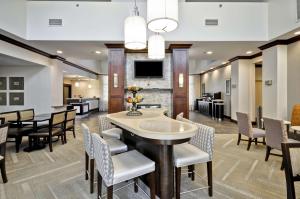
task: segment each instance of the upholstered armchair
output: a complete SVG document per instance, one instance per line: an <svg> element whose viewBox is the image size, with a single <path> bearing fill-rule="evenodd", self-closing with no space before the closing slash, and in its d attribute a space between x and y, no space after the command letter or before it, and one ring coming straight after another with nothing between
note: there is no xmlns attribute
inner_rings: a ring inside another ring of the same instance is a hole
<svg viewBox="0 0 300 199"><path fill-rule="evenodd" d="M287 195L287 199L296 199L295 188L294 182L296 181L300 181L300 143L282 143L281 145L283 156L284 165L286 180Z"/></svg>
<svg viewBox="0 0 300 199"><path fill-rule="evenodd" d="M118 128L117 128L109 122L106 116L107 115L100 115L99 118L99 132L101 137L104 138L113 138L120 139L122 134L122 129Z"/></svg>
<svg viewBox="0 0 300 199"><path fill-rule="evenodd" d="M194 135L188 143L180 144L174 146L174 165L176 168L175 172L176 178L176 199L180 199L181 175L181 168L187 166L188 166L189 176L193 181L195 178L195 164L207 163L208 182L209 190L209 196L213 195L212 171L212 164L214 141L214 137L215 129L211 127L193 122L189 120L184 118L179 115L177 118L177 120L184 122L192 123L198 126L198 131L195 136Z"/></svg>
<svg viewBox="0 0 300 199"><path fill-rule="evenodd" d="M293 109L291 119L291 124L292 128L294 126L300 126L300 104L298 104L294 106Z"/></svg>
<svg viewBox="0 0 300 199"><path fill-rule="evenodd" d="M3 124L1 125L0 126L0 167L2 178L4 183L7 183L7 178L5 166L5 157L6 149L6 145L8 130L8 124Z"/></svg>
<svg viewBox="0 0 300 199"><path fill-rule="evenodd" d="M248 141L247 151L248 150L250 150L251 144L253 141L257 146L257 143L261 143L265 144L265 131L261 129L255 128L252 127L251 121L248 115L249 114L238 112L236 113L237 117L238 129L239 131L238 136L238 140L237 145L239 145L241 140L244 141ZM242 139L241 137L242 135L248 137L248 140ZM258 141L258 138L263 138L263 141L261 142Z"/></svg>

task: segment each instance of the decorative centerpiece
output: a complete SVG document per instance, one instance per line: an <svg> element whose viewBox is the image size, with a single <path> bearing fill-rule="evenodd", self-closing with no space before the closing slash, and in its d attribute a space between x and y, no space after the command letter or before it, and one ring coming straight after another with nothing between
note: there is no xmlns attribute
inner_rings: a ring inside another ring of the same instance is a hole
<svg viewBox="0 0 300 199"><path fill-rule="evenodd" d="M131 98L130 96L126 98L126 102L132 104L130 111L126 114L129 116L139 116L143 114L141 112L137 110L137 103L139 103L143 101L143 97L141 95L137 95L138 92L142 90L142 88L141 87L133 86L129 86L127 90L131 92L133 96Z"/></svg>

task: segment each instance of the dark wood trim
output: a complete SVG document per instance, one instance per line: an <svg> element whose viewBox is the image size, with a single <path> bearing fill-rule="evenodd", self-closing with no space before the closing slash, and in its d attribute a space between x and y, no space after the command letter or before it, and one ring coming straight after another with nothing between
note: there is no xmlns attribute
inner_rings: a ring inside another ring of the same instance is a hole
<svg viewBox="0 0 300 199"><path fill-rule="evenodd" d="M168 49L171 51L174 49L187 49L192 48L190 47L194 44L170 44Z"/></svg>
<svg viewBox="0 0 300 199"><path fill-rule="evenodd" d="M139 50L134 50L125 48L124 44L120 43L116 43L112 44L108 43L105 43L105 46L109 49L113 49L118 48L116 49L120 48L125 49L125 53L148 53L148 49L147 48ZM165 53L171 53L173 52L169 49L167 49L166 48Z"/></svg>
<svg viewBox="0 0 300 199"><path fill-rule="evenodd" d="M93 71L88 69L87 68L76 64L72 62L68 61L64 58L60 56L51 54L24 43L22 42L9 37L2 34L0 34L0 40L27 50L33 52L51 59L55 59L61 61L65 64L76 68L84 71L95 75L99 75L99 73Z"/></svg>
<svg viewBox="0 0 300 199"><path fill-rule="evenodd" d="M293 37L289 39L283 40L275 40L259 47L257 47L261 50L264 50L270 48L274 46L281 45L288 45L298 41L300 41L300 35Z"/></svg>

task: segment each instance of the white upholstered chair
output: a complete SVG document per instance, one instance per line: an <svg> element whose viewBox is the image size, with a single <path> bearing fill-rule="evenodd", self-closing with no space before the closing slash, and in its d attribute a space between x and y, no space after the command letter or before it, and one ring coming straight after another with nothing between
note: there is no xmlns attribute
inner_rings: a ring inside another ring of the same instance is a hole
<svg viewBox="0 0 300 199"><path fill-rule="evenodd" d="M111 156L110 152L110 148L107 142L97 134L92 134L92 141L94 149L95 154L96 166L97 170L98 192L97 198L101 198L102 186L102 179L107 189L107 199L113 199L113 185L136 178L147 174L149 178L150 190L151 195L151 199L155 199L155 163L140 153L138 151L134 150L113 156Z"/></svg>
<svg viewBox="0 0 300 199"><path fill-rule="evenodd" d="M4 183L7 183L7 178L5 166L5 159L6 145L8 130L8 124L4 124L0 125L0 167L2 178Z"/></svg>
<svg viewBox="0 0 300 199"><path fill-rule="evenodd" d="M117 128L109 122L106 116L107 115L100 115L99 118L99 128L100 136L105 139L109 138L113 138L120 139L122 134L122 129L118 128Z"/></svg>
<svg viewBox="0 0 300 199"><path fill-rule="evenodd" d="M196 123L195 123L178 115L177 120L184 122L192 123L198 126L198 131L195 136L192 137L189 143L185 143L174 146L174 161L176 181L176 199L180 199L181 173L181 168L188 166L189 174L189 178L190 176L193 181L195 177L195 164L207 163L207 171L209 191L208 190L209 196L213 196L212 172L212 161L213 155L214 137L215 129L211 127Z"/></svg>
<svg viewBox="0 0 300 199"><path fill-rule="evenodd" d="M93 184L94 180L94 156L93 145L91 139L91 134L89 128L83 123L81 125L84 138L85 154L85 178L87 181L90 177L90 192L93 193L94 188ZM127 145L124 144L124 143L117 139L115 139L110 141L110 153L114 155L119 153L126 152L127 150ZM90 164L90 169L89 167Z"/></svg>
<svg viewBox="0 0 300 199"><path fill-rule="evenodd" d="M265 131L261 129L255 128L252 127L251 121L247 113L236 112L237 117L238 129L239 130L238 139L237 145L239 145L241 140L244 141L248 141L247 151L248 150L249 150L251 146L251 143L254 142L257 146L257 143L261 143L265 144ZM241 135L247 136L249 140L245 140L241 138ZM258 141L258 138L263 138L263 141L261 142Z"/></svg>

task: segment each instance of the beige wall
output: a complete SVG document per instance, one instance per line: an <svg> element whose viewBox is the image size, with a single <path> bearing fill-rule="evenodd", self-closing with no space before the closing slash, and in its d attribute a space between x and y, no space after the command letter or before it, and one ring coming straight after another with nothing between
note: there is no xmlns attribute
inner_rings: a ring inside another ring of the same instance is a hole
<svg viewBox="0 0 300 199"><path fill-rule="evenodd" d="M80 85L81 86L77 87L75 85L76 80L74 80L64 79L64 83L67 84L71 84L72 86L72 96L73 98L77 98L80 96L86 98L101 97L101 85L99 80L93 80L89 81L83 80L80 81ZM88 86L90 83L92 87L90 88L88 88Z"/></svg>
<svg viewBox="0 0 300 199"><path fill-rule="evenodd" d="M193 109L193 104L194 106L195 99L200 97L200 75L189 75L189 104L192 109Z"/></svg>

